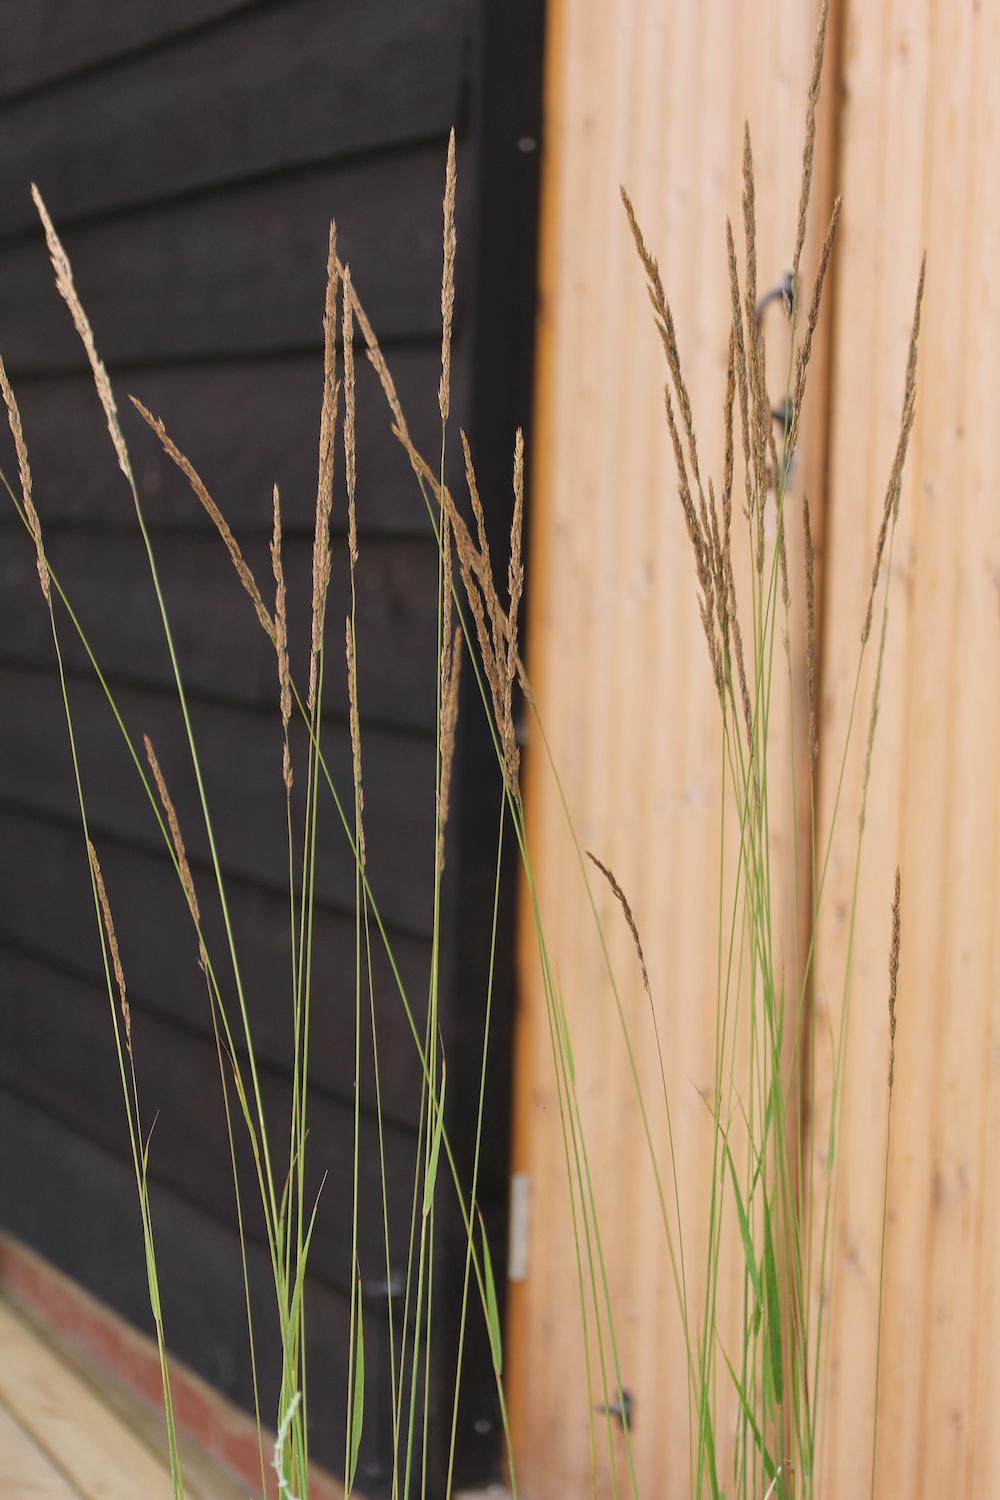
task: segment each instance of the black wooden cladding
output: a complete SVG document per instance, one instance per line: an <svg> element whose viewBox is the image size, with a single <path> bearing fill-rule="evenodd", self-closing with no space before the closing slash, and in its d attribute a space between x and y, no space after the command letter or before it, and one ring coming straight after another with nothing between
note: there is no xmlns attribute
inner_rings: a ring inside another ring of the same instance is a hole
<svg viewBox="0 0 1000 1500"><path fill-rule="evenodd" d="M93 907L76 820L54 820L0 806L0 939L10 948L95 986L105 983ZM171 867L159 854L106 837L99 838L99 855L116 922L131 1003L187 1030L207 1033L209 1017L205 980L194 962L196 944L188 910ZM256 1050L262 1062L279 1073L291 1074L292 1043L288 961L290 926L287 895L229 877L226 894ZM343 1038L353 1036L355 1013L355 918L322 907L316 912L310 1076L315 1085L343 1103L353 1103L354 1054ZM372 945L383 1116L395 1125L417 1128L420 1086L409 1027L401 1023L398 985L381 942ZM392 932L392 955L421 1032L424 1024L430 955L427 941ZM235 1004L234 988L210 872L195 864L205 934L228 1005ZM361 1107L371 1113L376 1105L368 1029L362 1028Z"/></svg>
<svg viewBox="0 0 1000 1500"><path fill-rule="evenodd" d="M191 701L189 707L222 867L238 876L279 890L287 884L287 825L281 769L281 729L278 717L204 701ZM434 810L434 749L432 739L371 728L363 731L363 765L369 878L385 920L423 937L431 932ZM0 747L0 799L50 816L71 817L76 810L76 796L59 685L53 673L0 665L0 692L6 705ZM92 827L97 831L153 849L163 848L163 839L123 739L118 735L102 689L87 677L68 683L75 738ZM172 697L120 687L114 698L142 758L143 735L150 736L191 854L203 862L210 856L180 708ZM326 796L315 858L318 899L353 911L355 888L355 858ZM331 722L323 729L322 746L343 806L353 810L352 755L348 727ZM294 721L291 728L293 762L305 765L306 731ZM304 775L293 785L293 815L296 828L303 826Z"/></svg>
<svg viewBox="0 0 1000 1500"><path fill-rule="evenodd" d="M160 0L105 0L97 7L84 0L0 0L0 29L6 41L0 60L0 100L111 61L167 38L258 4L260 0L172 0L168 6Z"/></svg>
<svg viewBox="0 0 1000 1500"><path fill-rule="evenodd" d="M316 162L365 153L416 138L440 139L459 119L465 46L463 0L336 0L287 0L174 41L116 67L69 82L62 90L57 116L46 93L11 104L0 120L0 238L38 225L23 184L34 177L52 214L66 222Z"/></svg>
<svg viewBox="0 0 1000 1500"><path fill-rule="evenodd" d="M440 335L441 194L444 147L438 142L340 164L310 168L128 212L67 230L65 241L76 283L107 363L291 350L321 344L330 219L337 217L339 255L355 269L358 293L381 338ZM56 370L84 364L83 350L60 298L53 294L51 269L42 239L32 236L0 244L0 274L6 293L0 315L0 338L10 372Z"/></svg>
<svg viewBox="0 0 1000 1500"><path fill-rule="evenodd" d="M6 1038L0 1061L0 1080L9 1089L44 1106L55 1117L122 1155L127 1152L118 1069L111 1041L107 991L56 971L49 966L7 950L0 952L0 1026ZM216 1046L210 1037L180 1029L134 1006L131 1027L140 1099L159 1180L237 1228L236 1208ZM309 1261L314 1273L342 1291L350 1291L352 1240L353 1107L315 1091L309 1114L310 1150L307 1155L307 1192L311 1201L319 1194L316 1231ZM359 1263L364 1284L385 1278L378 1129L367 1116L359 1129ZM381 1143L385 1165L390 1241L394 1266L404 1266L413 1186L415 1143L413 1132L383 1120ZM270 1124L279 1196L285 1179L279 1163L288 1160L286 1129L291 1105L290 1080L263 1066L258 1071L264 1105ZM252 1158L242 1129L235 1134L246 1231L264 1244L260 1201Z"/></svg>
<svg viewBox="0 0 1000 1500"><path fill-rule="evenodd" d="M235 531L255 530L271 535L273 483L279 486L284 528L312 534L316 498L318 426L322 384L322 354L312 350L291 355L114 368L112 375L122 427L130 447L145 515L150 525L214 528L190 487L126 398L134 393L159 420L192 462ZM74 522L100 528L135 525L133 502L116 462L89 370L18 380L18 396L43 524ZM391 417L377 378L366 359L357 362L357 426L358 522L361 533L431 533L428 512L401 446L390 434ZM382 341L410 432L422 453L435 454L440 438L437 392L441 342L437 339L403 344ZM452 380L452 407L456 424L468 425L464 359L460 358ZM338 484L334 503L333 528L346 532L346 500ZM5 424L0 437L7 472L15 472L12 450ZM336 468L343 473L343 455L338 449ZM261 586L269 580L269 562Z"/></svg>
<svg viewBox="0 0 1000 1500"><path fill-rule="evenodd" d="M154 536L157 565L186 688L192 695L235 706L273 710L277 680L276 654L217 534L174 530ZM365 686L363 707L367 723L434 732L438 551L431 540L365 537L356 572L359 674ZM46 553L104 671L115 682L173 690L172 670L141 538L135 525L127 531L46 528ZM0 637L6 659L49 669L52 658L51 626L21 522L0 524ZM325 707L346 723L348 711L346 656L339 648L351 607L350 576L346 546L335 548L327 609L330 621ZM300 663L307 660L311 607L312 537L287 536L283 549L292 657ZM269 581L268 541L257 535L243 538L243 553L259 578ZM86 671L86 650L67 619L62 632L66 665Z"/></svg>
<svg viewBox="0 0 1000 1500"><path fill-rule="evenodd" d="M293 673L306 677L328 221L390 362L415 441L437 461L442 181L449 127L459 128L459 250L449 471L460 489L459 424L470 429L501 572L514 426L529 416L541 9L539 0L177 0L169 6L145 0L0 0L0 349L20 398L47 548L137 743L151 735L177 807L201 901L205 932L231 1017L238 1015L220 908L170 668L131 504L69 314L58 296L27 188L36 180L61 231L115 389L190 699L277 1158L288 1113L291 1065L287 843L275 658L208 517L126 397L136 393L188 454L233 527L267 598L273 483L281 493ZM148 1326L148 1302L102 965L51 640L29 540L12 511L0 537L0 1220L137 1322ZM61 604L58 613L88 811L116 920L129 989L141 1104L153 1131L150 1160L168 1342L196 1368L249 1407L242 1281L215 1042L191 924L154 815ZM368 871L417 1028L423 1030L431 956L437 559L430 519L359 343L357 621ZM344 1443L354 1103L355 863L329 793L323 792L318 853L308 1169L314 1189L326 1172L308 1278L311 1426L316 1456L338 1466ZM493 850L500 785L473 693L465 692L446 875L441 1021L449 1064L449 1120L463 1172L470 1168L493 897ZM393 1277L403 1269L420 1113L421 1068L394 974L376 935L374 985ZM360 1258L366 1298L368 1385L361 1485L375 1494L387 1476L385 1281L372 1048L364 1023L361 1049L362 1193ZM513 948L506 883L480 1197L502 1281ZM342 622L350 604L342 451L337 454L322 743L345 807L353 806ZM499 1452L490 1355L472 1320L455 1477L466 1484L496 1474ZM265 1401L272 1402L277 1343L253 1172L239 1148ZM446 1310L432 1355L431 1489L442 1487L455 1333ZM460 1292L464 1253L455 1213L440 1219L441 1309ZM293 728L295 827L301 827L305 736ZM0 463L13 476L11 442L2 437Z"/></svg>

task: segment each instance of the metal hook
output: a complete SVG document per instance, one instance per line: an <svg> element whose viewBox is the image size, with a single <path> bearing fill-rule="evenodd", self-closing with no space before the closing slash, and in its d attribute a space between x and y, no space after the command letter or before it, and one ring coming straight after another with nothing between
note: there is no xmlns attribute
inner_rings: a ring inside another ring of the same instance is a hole
<svg viewBox="0 0 1000 1500"><path fill-rule="evenodd" d="M765 313L772 303L780 301L786 315L790 320L793 309L793 285L791 273L787 272L781 282L762 296L756 306L756 323L759 334ZM787 438L793 419L793 404L790 397L786 397L780 405L772 410L772 419L780 427L782 439Z"/></svg>
<svg viewBox="0 0 1000 1500"><path fill-rule="evenodd" d="M621 1388L620 1400L614 1400L607 1406L599 1405L594 1409L599 1414L612 1416L624 1430L633 1428L634 1422L635 1399L627 1389Z"/></svg>
<svg viewBox="0 0 1000 1500"><path fill-rule="evenodd" d="M780 301L787 317L791 317L793 309L793 286L791 272L787 272L784 278L779 284L763 295L756 305L756 323L759 331L765 311L772 302Z"/></svg>

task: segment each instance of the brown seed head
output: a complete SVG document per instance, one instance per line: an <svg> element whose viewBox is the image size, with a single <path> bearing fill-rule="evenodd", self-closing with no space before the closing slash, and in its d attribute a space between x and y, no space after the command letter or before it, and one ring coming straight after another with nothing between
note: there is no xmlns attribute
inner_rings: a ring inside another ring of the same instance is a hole
<svg viewBox="0 0 1000 1500"><path fill-rule="evenodd" d="M275 625L265 605L253 575L242 554L236 539L200 477L189 461L179 450L166 432L162 421L154 417L136 397L132 396L131 401L140 414L157 435L167 454L188 479L193 491L211 518L228 550L240 580L252 601L262 627L273 643L275 639Z"/></svg>
<svg viewBox="0 0 1000 1500"><path fill-rule="evenodd" d="M455 287L454 279L456 250L455 209L457 175L456 168L456 137L453 127L449 140L443 208L443 265L441 299L442 323L442 342L441 375L439 387L439 406L442 422L447 422L450 408L451 345Z"/></svg>
<svg viewBox="0 0 1000 1500"><path fill-rule="evenodd" d="M349 266L343 266L343 298L344 393L345 398L344 437L346 481L348 504L348 541L351 566L356 566L358 559L358 547L356 501L356 421L354 341L354 317Z"/></svg>
<svg viewBox="0 0 1000 1500"><path fill-rule="evenodd" d="M828 14L828 0L823 0L818 26L814 51L813 70L808 98L796 243L792 266L792 288L793 310L798 308L799 267L805 239L808 207L813 172L816 130L816 113L820 90Z"/></svg>
<svg viewBox="0 0 1000 1500"><path fill-rule="evenodd" d="M130 1059L132 1054L130 1009L128 1004L123 969L109 902L100 866L93 844L88 839L88 851L113 968L125 1030L126 1046Z"/></svg>
<svg viewBox="0 0 1000 1500"><path fill-rule="evenodd" d="M892 924L889 963L889 1000L890 1056L888 1078L888 1086L891 1094L894 1080L894 1045L896 1029L896 1007L897 985L900 950L900 904L901 894L900 871L897 865L895 877L894 894L892 908Z"/></svg>
<svg viewBox="0 0 1000 1500"><path fill-rule="evenodd" d="M273 529L271 547L272 565L276 588L275 607L275 638L282 723L285 732L286 756L287 761L287 732L291 715L291 683L287 636L286 588L284 579L281 549L281 525L279 491L275 483L273 490ZM285 767L286 787L291 790L291 769L289 763Z"/></svg>
<svg viewBox="0 0 1000 1500"><path fill-rule="evenodd" d="M868 606L861 638L862 648L866 645L870 635L875 599L882 559L888 537L890 522L894 524L897 518L905 459L915 414L917 356L926 261L926 255L921 263L909 349L901 425L884 504L883 515L876 547Z"/></svg>
<svg viewBox="0 0 1000 1500"><path fill-rule="evenodd" d="M444 870L444 837L449 809L450 786L454 756L459 699L462 636L461 627L456 626L447 646L447 673L442 682L440 753L441 759L438 810L438 870Z"/></svg>
<svg viewBox="0 0 1000 1500"><path fill-rule="evenodd" d="M621 907L633 940L640 966L644 988L648 996L651 992L647 968L636 922L632 910L623 890L611 870L590 851L586 850L587 857L605 877Z"/></svg>
<svg viewBox="0 0 1000 1500"><path fill-rule="evenodd" d="M193 921L200 932L200 913L192 877L175 809L151 742L148 736L144 734L143 741L147 757L167 820L175 855L178 873Z"/></svg>
<svg viewBox="0 0 1000 1500"><path fill-rule="evenodd" d="M84 346L121 470L131 484L132 476L128 455L118 418L116 405L107 371L97 352L91 326L77 294L69 260L37 187L33 182L31 188L32 196L42 222L53 268L55 272L57 288L68 305L74 324Z"/></svg>
<svg viewBox="0 0 1000 1500"><path fill-rule="evenodd" d="M40 520L32 498L32 480L19 409L2 359L0 359L0 384L7 410L10 429L13 437L18 465L23 508L36 549L36 564L40 585L46 601L51 602L51 579L44 552Z"/></svg>

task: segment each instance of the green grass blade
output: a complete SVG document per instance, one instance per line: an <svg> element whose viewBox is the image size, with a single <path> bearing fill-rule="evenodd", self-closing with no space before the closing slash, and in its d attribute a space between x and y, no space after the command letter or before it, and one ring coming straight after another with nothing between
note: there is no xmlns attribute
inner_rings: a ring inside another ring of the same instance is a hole
<svg viewBox="0 0 1000 1500"><path fill-rule="evenodd" d="M502 1373L502 1348L500 1324L494 1276L490 1251L483 1221L480 1213L480 1226L483 1249L483 1270L485 1286L487 1323L495 1371L498 1379Z"/></svg>
<svg viewBox="0 0 1000 1500"><path fill-rule="evenodd" d="M747 1217L739 1187L732 1155L728 1143L724 1143L724 1152L730 1168L736 1211L747 1271L754 1293L757 1309L763 1309L764 1298Z"/></svg>
<svg viewBox="0 0 1000 1500"><path fill-rule="evenodd" d="M701 1393L699 1412L700 1448L705 1457L703 1472L707 1473L712 1500L721 1500L717 1477L714 1438L711 1415L708 1404L708 1393L707 1386L703 1385Z"/></svg>
<svg viewBox="0 0 1000 1500"><path fill-rule="evenodd" d="M440 1095L434 1107L436 1115L424 1186L423 1217L427 1217L432 1206L436 1182L445 1112L446 1067L442 1060L442 1074Z"/></svg>
<svg viewBox="0 0 1000 1500"><path fill-rule="evenodd" d="M783 1403L784 1386L781 1326L781 1308L779 1298L776 1266L771 1228L771 1218L765 1194L764 1199L764 1223L765 1235L763 1260L766 1294L769 1365L774 1398L778 1407Z"/></svg>
<svg viewBox="0 0 1000 1500"><path fill-rule="evenodd" d="M765 1444L746 1396L745 1391L725 1351L721 1350L724 1359L732 1379L743 1414L752 1434L755 1446L759 1454L769 1481L775 1481L777 1477L777 1468Z"/></svg>
<svg viewBox="0 0 1000 1500"><path fill-rule="evenodd" d="M362 1307L360 1275L358 1281L357 1312L352 1395L350 1455L347 1494L353 1489L363 1426L365 1372L364 1355L364 1321Z"/></svg>

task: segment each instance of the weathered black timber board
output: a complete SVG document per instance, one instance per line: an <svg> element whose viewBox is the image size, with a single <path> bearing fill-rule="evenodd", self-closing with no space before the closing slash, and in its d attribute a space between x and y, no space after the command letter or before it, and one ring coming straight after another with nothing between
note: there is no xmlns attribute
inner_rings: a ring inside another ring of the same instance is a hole
<svg viewBox="0 0 1000 1500"><path fill-rule="evenodd" d="M140 1220L133 1171L124 1161L13 1094L0 1089L0 1190L5 1228L33 1246L137 1326L152 1334ZM150 1194L167 1347L249 1412L254 1410L238 1236L218 1219L154 1181ZM347 1299L314 1276L306 1277L306 1337L313 1405L310 1410L311 1449L319 1460L334 1469L342 1463L347 1384L346 1353L350 1346ZM263 1410L273 1425L280 1377L280 1351L270 1267L265 1251L250 1241L247 1260ZM369 1425L367 1404L360 1464L366 1471L377 1460L375 1422ZM377 1326L366 1329L366 1352L379 1353Z"/></svg>
<svg viewBox="0 0 1000 1500"><path fill-rule="evenodd" d="M506 576L503 541L509 533L512 504L510 477L515 428L524 428L530 473L539 168L542 133L542 78L545 0L503 0L482 5L476 65L477 277L469 308L469 325L475 329L475 354L470 376L470 431L499 575ZM455 937L449 1064L456 1088L448 1104L455 1122L479 1107L474 1088L481 1046L486 937L493 908L496 814L500 790L493 748L475 711L470 673L463 693L466 713L461 756L457 765L461 880L451 915ZM490 1059L484 1103L484 1150L478 1180L479 1198L497 1266L502 1318L506 1287L506 1243L513 1024L516 990L514 954L519 859L510 837L498 896L498 933ZM500 1468L500 1421L488 1352L475 1337L481 1326L475 1320L459 1400L456 1486L477 1481L493 1462ZM444 1278L442 1343L458 1343L457 1317L464 1266L460 1226L453 1221L450 1262Z"/></svg>
<svg viewBox="0 0 1000 1500"><path fill-rule="evenodd" d="M238 531L254 528L271 534L273 483L279 486L284 528L312 532L316 500L318 431L322 385L322 356L312 354L111 370L112 379L146 517L152 526L214 527L190 487L127 399L137 394L191 460L230 524ZM133 500L119 468L88 370L72 374L21 378L15 384L33 471L35 499L44 524L68 521L107 526L135 526ZM376 375L360 351L356 362L358 522L362 536L380 531L429 535L429 516L405 453L390 432L391 416ZM435 467L441 445L437 398L441 338L424 342L383 347L413 440ZM452 410L455 427L466 425L466 353L460 345L453 349ZM333 527L346 531L342 444L337 446ZM6 422L0 432L0 460L10 480L17 474ZM449 453L460 462L461 448L454 434ZM465 486L460 473L454 476L456 493Z"/></svg>
<svg viewBox="0 0 1000 1500"><path fill-rule="evenodd" d="M251 7L255 0L169 0L102 0L98 6L91 0L0 0L0 33L5 39L0 61L0 97L11 95L108 61L194 27Z"/></svg>
<svg viewBox="0 0 1000 1500"><path fill-rule="evenodd" d="M157 567L185 683L190 692L222 702L275 710L278 702L277 657L218 535L172 531L152 535ZM437 548L431 540L368 538L361 545L356 573L359 698L367 722L434 731L436 691ZM173 689L172 669L143 544L137 526L132 533L94 529L48 530L46 553L104 672L118 682ZM49 618L38 583L34 548L19 519L0 526L0 659L52 668L55 662ZM287 591L292 670L307 683L311 612L312 538L297 533L284 541L283 562ZM348 711L347 673L343 649L344 621L352 606L347 541L334 547L328 606L329 655L325 700L329 710L345 718ZM244 537L242 549L266 600L273 598L274 588L268 545L261 536ZM86 652L67 618L62 637L66 663L87 671Z"/></svg>
<svg viewBox="0 0 1000 1500"><path fill-rule="evenodd" d="M310 163L324 162L405 142L444 136L459 122L463 73L468 54L469 0L356 0L287 0L180 39L132 60L0 108L0 238L35 226L36 218L27 187L36 181L56 222L73 220Z"/></svg>
<svg viewBox="0 0 1000 1500"><path fill-rule="evenodd" d="M104 975L80 826L26 815L0 806L0 941L91 983L103 983ZM205 982L199 967L193 926L172 865L165 858L105 837L98 840L98 852L115 922L129 994L147 1010L207 1035L211 1025ZM293 1054L290 982L290 925L287 898L248 882L227 880L227 900L257 1054L273 1070L290 1074ZM355 919L318 906L314 915L312 1038L309 1073L313 1084L345 1102L353 1102L355 1002ZM374 934L372 956L383 1114L393 1124L415 1128L419 1117L421 1070L412 1032L383 943ZM421 1036L426 1009L430 952L427 942L390 931L391 953ZM206 898L201 907L206 939L227 997L234 988L217 904ZM362 1029L362 1106L369 1110L376 1107L366 995ZM202 890L210 889L210 875L196 865L194 873Z"/></svg>
<svg viewBox="0 0 1000 1500"><path fill-rule="evenodd" d="M128 1155L123 1099L106 992L0 947L0 1024L6 1041L0 1053L0 1083L121 1156ZM155 1123L149 1151L149 1174L236 1228L237 1213L217 1051L213 1040L178 1028L131 1005L131 1031L139 1098L146 1131ZM310 1093L306 1188L310 1201L320 1192L310 1263L313 1273L342 1290L351 1288L354 1110L315 1090ZM378 1129L371 1117L362 1116L359 1137L359 1262L363 1279L384 1279L385 1253ZM416 1136L384 1121L381 1132L393 1266L404 1267L412 1196ZM275 1164L288 1161L287 1124L291 1106L290 1082L259 1066L258 1074ZM263 1240L263 1218L255 1169L235 1094L231 1098L245 1229L254 1239Z"/></svg>
<svg viewBox="0 0 1000 1500"><path fill-rule="evenodd" d="M380 338L428 336L440 328L441 205L446 146L437 142L328 167L312 168L104 219L69 230L64 238L80 295L93 325L98 347L105 361L158 360L321 347L329 223L336 218L340 257L353 265L358 292ZM12 241L0 250L0 350L10 373L80 367L85 356L66 309L57 293L43 240L34 236Z"/></svg>
<svg viewBox="0 0 1000 1500"><path fill-rule="evenodd" d="M227 872L277 890L287 886L287 836L279 718L198 701L191 703L191 715L221 860ZM432 919L431 873L434 841L434 745L430 738L371 729L363 733L362 750L369 879L385 920L417 936L430 934ZM62 705L54 675L5 665L0 668L0 699L4 704L4 732L0 737L0 799L12 806L73 819L77 811ZM86 680L69 683L76 741L89 813L95 830L158 850L163 844L147 799L117 732L100 688ZM166 777L190 854L204 862L208 849L178 707L168 696L121 688L115 697L142 753L142 733L149 734ZM355 867L350 847L329 796L323 795L319 825L315 887L322 901L354 911ZM348 808L353 808L352 759L348 728L330 723L323 730L323 746L335 785ZM292 795L295 827L301 827L305 775L297 777ZM293 737L293 763L304 766L305 734Z"/></svg>

